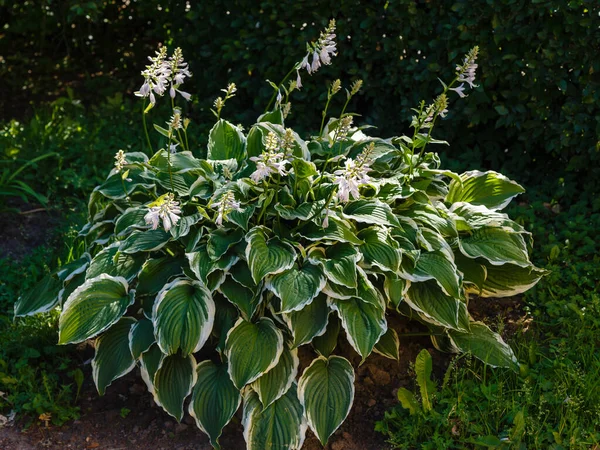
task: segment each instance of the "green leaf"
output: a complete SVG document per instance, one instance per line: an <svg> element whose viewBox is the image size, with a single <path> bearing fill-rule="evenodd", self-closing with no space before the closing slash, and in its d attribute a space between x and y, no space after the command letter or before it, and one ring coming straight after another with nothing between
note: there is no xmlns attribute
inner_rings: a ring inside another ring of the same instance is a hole
<svg viewBox="0 0 600 450"><path fill-rule="evenodd" d="M249 231L246 237L247 245L245 253L254 282L258 284L266 275L280 273L292 267L296 257L296 252L292 246L280 240L276 237L267 239L266 228L259 226Z"/></svg>
<svg viewBox="0 0 600 450"><path fill-rule="evenodd" d="M136 290L136 297L147 295L154 295L160 291L169 280L173 277L183 274L183 268L185 265L185 259L178 257L167 256L159 258L150 259L145 262L139 275Z"/></svg>
<svg viewBox="0 0 600 450"><path fill-rule="evenodd" d="M282 205L279 203L275 205L275 209L281 218L287 220L295 220L299 219L305 221L312 217L324 208L325 204L325 200L320 200L315 202L308 202L302 203L296 207Z"/></svg>
<svg viewBox="0 0 600 450"><path fill-rule="evenodd" d="M480 294L483 297L508 297L520 294L526 291L535 285L543 276L547 275L547 271L532 266L526 267L521 267L509 264L499 266L486 266L487 276Z"/></svg>
<svg viewBox="0 0 600 450"><path fill-rule="evenodd" d="M408 288L408 282L404 279L395 274L389 272L385 274L384 287L384 292L387 297L389 302L389 306L396 309L404 299L406 293Z"/></svg>
<svg viewBox="0 0 600 450"><path fill-rule="evenodd" d="M298 396L306 412L308 424L323 446L327 444L329 438L345 420L352 406L355 391L354 386L355 377L353 367L347 359L339 356L332 356L328 358L322 356L315 359L305 370L299 380L298 387Z"/></svg>
<svg viewBox="0 0 600 450"><path fill-rule="evenodd" d="M322 264L324 273L328 279L334 283L345 286L349 288L357 288L357 282L356 266L361 257L360 254L353 245L345 243L339 243L332 246L326 247L324 251L318 248L309 254L309 260L312 262L317 262Z"/></svg>
<svg viewBox="0 0 600 450"><path fill-rule="evenodd" d="M304 442L306 427L303 408L297 397L297 387L295 382L286 393L264 410L257 394L249 389L244 392L243 424L247 450L260 450L273 449L300 450Z"/></svg>
<svg viewBox="0 0 600 450"><path fill-rule="evenodd" d="M484 258L493 265L513 264L522 267L527 267L531 265L528 257L527 246L521 234L507 231L505 229L493 227L475 229L470 236L459 239L459 246L462 253L466 256L474 259L480 257Z"/></svg>
<svg viewBox="0 0 600 450"><path fill-rule="evenodd" d="M358 248L363 256L365 263L370 266L375 266L388 271L397 272L399 268L401 258L401 254L396 243L389 235L386 229L377 227L370 227L361 231L357 236L365 242Z"/></svg>
<svg viewBox="0 0 600 450"><path fill-rule="evenodd" d="M254 214L256 207L255 205L247 205L249 206L242 207L241 211L234 210L230 212L227 216L228 221L237 225L245 231L249 230L248 229L248 224L250 219Z"/></svg>
<svg viewBox="0 0 600 450"><path fill-rule="evenodd" d="M190 355L186 357L178 354L165 356L162 360L154 376L154 382L155 398L160 406L161 405L166 412L180 422L183 417L184 411L183 407L185 399L189 396L196 381L196 363L194 357Z"/></svg>
<svg viewBox="0 0 600 450"><path fill-rule="evenodd" d="M59 344L79 343L96 336L112 326L123 316L129 306L133 304L133 292L128 293L128 283L124 278L107 275L101 275L88 280L73 292L66 301L59 319Z"/></svg>
<svg viewBox="0 0 600 450"><path fill-rule="evenodd" d="M351 224L345 221L330 217L328 228L323 228L314 222L311 222L302 227L298 232L301 236L311 241L332 241L352 243L358 245L362 244L362 242L356 235Z"/></svg>
<svg viewBox="0 0 600 450"><path fill-rule="evenodd" d="M225 348L226 337L229 331L237 321L240 315L236 307L229 302L228 300L218 293L214 293L213 298L215 302L216 309L215 316L215 320L213 328L213 334L217 340L216 348L218 352L222 354Z"/></svg>
<svg viewBox="0 0 600 450"><path fill-rule="evenodd" d="M386 332L375 346L374 351L386 357L394 360L399 361L399 339L396 331L392 328L388 328Z"/></svg>
<svg viewBox="0 0 600 450"><path fill-rule="evenodd" d="M463 297L461 290L462 280L454 262L441 252L422 252L419 256L414 270L404 274L410 281L421 282L419 281L435 280L445 294L455 298L459 298Z"/></svg>
<svg viewBox="0 0 600 450"><path fill-rule="evenodd" d="M418 355L415 361L415 371L417 380L420 390L422 400L423 408L426 412L432 410L432 400L435 393L435 385L431 379L432 367L432 359L430 353L424 348Z"/></svg>
<svg viewBox="0 0 600 450"><path fill-rule="evenodd" d="M240 318L227 335L225 353L229 362L228 372L235 386L239 389L252 382L277 365L283 351L283 335L270 318L261 318L255 323L248 322Z"/></svg>
<svg viewBox="0 0 600 450"><path fill-rule="evenodd" d="M155 401L157 401L154 385L154 377L163 359L166 355L163 354L157 344L153 344L149 349L140 356L140 370L142 378L146 385L149 392L153 394Z"/></svg>
<svg viewBox="0 0 600 450"><path fill-rule="evenodd" d="M223 256L230 248L244 239L244 231L240 229L229 230L224 228L219 228L212 231L209 235L207 245L207 250L209 257L213 260L217 260Z"/></svg>
<svg viewBox="0 0 600 450"><path fill-rule="evenodd" d="M19 297L14 306L14 311L15 317L29 316L48 311L54 308L59 303L59 292L62 287L62 283L50 274L48 274L30 290L24 295Z"/></svg>
<svg viewBox="0 0 600 450"><path fill-rule="evenodd" d="M143 177L141 172L137 171L130 171L129 178L132 180L125 183L125 191L123 185L122 173L116 173L112 175L101 185L95 188L95 191L99 192L104 196L111 199L123 199L126 197L125 192L129 196L139 187L149 190L153 189L155 185L153 182Z"/></svg>
<svg viewBox="0 0 600 450"><path fill-rule="evenodd" d="M121 244L119 251L125 253L130 254L140 252L150 252L159 250L167 244L171 238L171 235L165 231L160 229L155 230L137 231L132 232Z"/></svg>
<svg viewBox="0 0 600 450"><path fill-rule="evenodd" d="M234 280L233 278L228 276L219 287L220 292L233 304L238 307L244 319L250 321L261 301L261 297L260 293L256 293Z"/></svg>
<svg viewBox="0 0 600 450"><path fill-rule="evenodd" d="M300 158L294 158L292 161L292 168L293 166L295 176L299 179L304 179L312 176L319 175L317 169L314 163Z"/></svg>
<svg viewBox="0 0 600 450"><path fill-rule="evenodd" d="M221 160L236 159L239 163L245 158L246 152L246 139L238 127L222 119L220 119L213 127L210 131L209 135L207 159L214 160Z"/></svg>
<svg viewBox="0 0 600 450"><path fill-rule="evenodd" d="M264 409L266 408L287 392L296 378L298 371L299 362L297 349L290 349L285 345L278 363L271 369L251 384L252 389L257 393Z"/></svg>
<svg viewBox="0 0 600 450"><path fill-rule="evenodd" d="M340 329L341 328L340 321L335 315L330 315L326 330L322 335L315 336L312 341L312 346L318 354L328 358L335 349L337 345Z"/></svg>
<svg viewBox="0 0 600 450"><path fill-rule="evenodd" d="M216 260L210 258L206 245L202 245L194 252L190 253L186 253L190 268L198 279L205 283L208 283L208 276L216 270L221 270L228 271L231 267L231 266L237 262L239 258L234 255L226 255Z"/></svg>
<svg viewBox="0 0 600 450"><path fill-rule="evenodd" d="M154 304L152 318L157 342L162 352L168 355L173 354L180 350L183 356L199 351L207 340L212 330L215 313L215 305L210 292L203 283L185 279L177 279L163 287L157 296Z"/></svg>
<svg viewBox="0 0 600 450"><path fill-rule="evenodd" d="M96 350L95 355L92 361L92 373L94 382L100 395L104 395L106 388L116 379L130 372L135 366L135 360L131 353L129 345L129 334L132 327L136 322L135 318L127 317L123 317L114 325L98 338L95 345Z"/></svg>
<svg viewBox="0 0 600 450"><path fill-rule="evenodd" d="M487 271L486 266L473 259L467 257L458 252L455 256L455 260L458 270L464 274L465 291L472 292L479 295L484 285L487 275Z"/></svg>
<svg viewBox="0 0 600 450"><path fill-rule="evenodd" d="M129 348L134 359L139 359L142 354L150 349L150 348L155 342L154 330L153 323L147 319L141 319L132 326L129 335Z"/></svg>
<svg viewBox="0 0 600 450"><path fill-rule="evenodd" d="M315 336L322 335L326 330L329 314L329 310L327 304L327 297L321 293L309 304L301 310L283 314L283 318L291 331L293 336L293 347L295 348L311 342Z"/></svg>
<svg viewBox="0 0 600 450"><path fill-rule="evenodd" d="M93 258L86 272L86 279L94 278L102 274L121 277L131 281L139 272L146 259L146 255L141 254L137 255L131 255L123 253L119 249L119 243L114 244L106 247Z"/></svg>
<svg viewBox="0 0 600 450"><path fill-rule="evenodd" d="M203 361L197 367L197 381L194 387L189 408L189 413L195 420L198 427L209 436L212 446L218 449L220 448L218 441L223 429L229 422L239 407L241 400L240 392L233 384L228 373L226 364L216 364L211 361Z"/></svg>
<svg viewBox="0 0 600 450"><path fill-rule="evenodd" d="M420 406L415 397L413 393L402 387L398 389L397 396L403 408L409 410L410 415L416 415L420 409Z"/></svg>
<svg viewBox="0 0 600 450"><path fill-rule="evenodd" d="M380 338L387 330L387 323L385 317L385 311L377 306L363 301L357 298L353 298L346 300L338 300L330 298L330 307L337 312L347 336L349 342L352 346L361 356L363 361L367 358Z"/></svg>
<svg viewBox="0 0 600 450"><path fill-rule="evenodd" d="M318 266L310 264L305 264L299 268L293 267L288 270L274 276L270 281L267 286L275 295L281 299L281 313L287 313L301 310L312 302L315 297L320 293L324 286L326 281L322 269Z"/></svg>
<svg viewBox="0 0 600 450"><path fill-rule="evenodd" d="M129 233L133 229L145 229L148 227L144 218L148 211L148 207L130 207L124 211L122 215L118 217L115 223L115 233L118 238Z"/></svg>
<svg viewBox="0 0 600 450"><path fill-rule="evenodd" d="M434 324L447 328L457 329L466 331L461 325L461 321L459 321L460 301L445 294L434 281L411 283L404 301L414 310L422 314L423 319Z"/></svg>
<svg viewBox="0 0 600 450"><path fill-rule="evenodd" d="M343 212L345 217L354 221L373 225L396 226L400 225L389 205L377 200L361 200L350 202L345 206Z"/></svg>
<svg viewBox="0 0 600 450"><path fill-rule="evenodd" d="M502 340L501 336L493 332L484 324L480 322L472 322L470 325L470 333L462 333L452 330L449 332L452 340L455 345L464 352L468 352L485 363L494 367L505 367L518 371L519 366L516 358L511 348Z"/></svg>
<svg viewBox="0 0 600 450"><path fill-rule="evenodd" d="M482 172L476 170L461 174L461 184L454 180L450 183L449 190L445 200L447 203L466 202L476 205L483 205L491 209L500 210L507 206L514 197L526 191L525 189L517 183L509 179L503 175L493 171Z"/></svg>

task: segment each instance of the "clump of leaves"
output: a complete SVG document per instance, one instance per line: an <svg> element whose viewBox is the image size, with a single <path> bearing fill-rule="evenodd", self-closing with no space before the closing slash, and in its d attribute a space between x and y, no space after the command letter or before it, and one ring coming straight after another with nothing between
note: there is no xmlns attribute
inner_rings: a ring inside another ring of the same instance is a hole
<svg viewBox="0 0 600 450"><path fill-rule="evenodd" d="M476 48L466 56L454 79L430 106L423 102L415 111L413 137L375 138L353 125L353 115L345 112L322 123L320 131L306 141L284 124L291 107L289 96L300 86L300 69L313 73L334 56L333 22L290 72L298 75L296 81L274 85L273 106L247 132L220 117L226 102L236 89L230 84L215 104L216 123L210 132L207 150L188 148L187 120L176 103L167 129L155 124L155 129L168 139L168 146L149 157L140 152L117 153L115 167L89 198L89 222L81 232L89 253L45 278L33 293L20 299L14 308L17 317L60 307L59 344L70 344L96 338L93 376L100 395L116 379L139 365L143 378L158 403L177 420L183 419L185 399L191 395L189 411L216 448L222 430L243 402L243 424L248 448L301 448L308 425L324 445L348 415L354 398L354 369L347 359L334 353L341 330L363 361L375 350L391 358L398 358L398 336L387 324L386 314L407 314L431 327L436 347L454 351L467 351L495 366L517 367L511 348L484 324L470 321L467 298L473 293L489 297L513 295L532 287L544 273L529 262L530 234L499 211L524 189L498 173L473 171L460 175L440 169L439 157L424 150L429 143L440 143L430 135L436 120L446 114L450 90L463 95L463 82L472 85L475 73ZM137 95L150 98L147 114L162 93L188 100L190 95L180 90L185 78L191 76L179 50L171 58L161 49L144 72L145 82ZM319 355L299 376L298 347L310 344ZM328 99L342 90L338 80L329 88ZM358 81L346 92L348 100L361 89Z"/></svg>

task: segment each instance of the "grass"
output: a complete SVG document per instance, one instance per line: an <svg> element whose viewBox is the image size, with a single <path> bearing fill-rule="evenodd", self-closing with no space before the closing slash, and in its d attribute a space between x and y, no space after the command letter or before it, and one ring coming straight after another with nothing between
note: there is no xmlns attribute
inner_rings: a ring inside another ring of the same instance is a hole
<svg viewBox="0 0 600 450"><path fill-rule="evenodd" d="M600 368L600 242L597 238L600 227L600 201L582 194L580 202L564 207L561 213L558 201L544 202L544 190L540 189L529 195L529 203L514 206L509 214L531 230L536 240L534 251L537 264L550 270L551 274L523 296L524 309L528 314L527 325L516 332L510 342L521 364L520 373L490 368L467 356L455 358L438 386L433 413L420 412L413 417L399 405L386 413L385 418L376 425L376 429L387 435L393 447L404 449L504 448L533 449L579 449L600 448ZM504 323L491 324L502 330Z"/></svg>

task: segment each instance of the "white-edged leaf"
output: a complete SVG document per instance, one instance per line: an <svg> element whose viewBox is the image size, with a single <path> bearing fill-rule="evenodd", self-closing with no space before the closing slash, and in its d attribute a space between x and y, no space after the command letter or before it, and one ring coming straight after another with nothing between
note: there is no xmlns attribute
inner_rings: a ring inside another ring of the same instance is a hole
<svg viewBox="0 0 600 450"><path fill-rule="evenodd" d="M147 351L156 342L155 340L153 323L149 320L144 318L138 321L131 327L129 335L129 347L132 355L135 360L139 359L142 354Z"/></svg>
<svg viewBox="0 0 600 450"><path fill-rule="evenodd" d="M95 355L92 361L92 373L94 382L100 395L104 395L106 388L116 379L130 372L135 366L135 360L131 353L129 345L129 336L131 328L136 324L136 319L129 317L123 317L115 324L98 338L95 345Z"/></svg>
<svg viewBox="0 0 600 450"><path fill-rule="evenodd" d="M346 300L338 300L330 298L330 307L337 312L347 336L349 342L352 346L361 356L363 361L367 358L380 338L387 330L387 323L385 317L385 311L379 307L370 303L367 303L357 298L353 298Z"/></svg>
<svg viewBox="0 0 600 450"><path fill-rule="evenodd" d="M421 252L418 257L414 270L402 273L409 281L418 282L430 280L435 280L445 294L455 298L459 298L463 297L461 290L462 279L460 275L453 259L449 259L447 255L438 251L432 252Z"/></svg>
<svg viewBox="0 0 600 450"><path fill-rule="evenodd" d="M94 278L102 274L123 277L129 281L135 277L141 269L147 256L140 254L132 255L123 253L119 249L119 243L115 243L105 248L93 258L86 272L86 279Z"/></svg>
<svg viewBox="0 0 600 450"><path fill-rule="evenodd" d="M185 259L181 257L164 256L164 257L148 259L143 265L138 277L138 283L136 287L136 297L148 295L155 295L168 283L171 278L183 274L183 269L186 265Z"/></svg>
<svg viewBox="0 0 600 450"><path fill-rule="evenodd" d="M258 283L267 275L280 273L292 267L296 257L296 253L293 247L276 237L268 239L266 233L267 229L261 226L257 226L250 230L246 236L247 245L245 253L246 257L254 282Z"/></svg>
<svg viewBox="0 0 600 450"><path fill-rule="evenodd" d="M350 222L330 217L328 227L324 228L319 224L312 221L303 226L298 232L303 237L311 241L317 241L321 242L326 241L345 242L359 245L363 243L355 234L356 230Z"/></svg>
<svg viewBox="0 0 600 450"><path fill-rule="evenodd" d="M248 322L240 318L227 335L225 353L228 359L228 371L235 386L239 389L252 382L271 369L278 363L283 351L283 335L270 318L261 318L255 323Z"/></svg>
<svg viewBox="0 0 600 450"><path fill-rule="evenodd" d="M510 264L506 264L501 266L486 266L487 275L481 291L479 295L483 297L508 297L520 294L526 291L535 285L544 276L549 272L532 266L526 267L521 267Z"/></svg>
<svg viewBox="0 0 600 450"><path fill-rule="evenodd" d="M286 393L296 378L298 371L299 364L298 349L290 349L285 345L278 363L271 369L251 384L252 389L257 393L264 409L266 408L279 398Z"/></svg>
<svg viewBox="0 0 600 450"><path fill-rule="evenodd" d="M154 303L152 317L157 342L163 353L170 355L180 350L184 357L200 350L210 335L214 323L215 305L210 291L200 282L184 279L176 279L164 287L158 294Z"/></svg>
<svg viewBox="0 0 600 450"><path fill-rule="evenodd" d="M159 250L167 244L171 238L171 234L161 229L155 229L157 230L134 231L120 244L119 251L127 254L131 254L141 252L150 252Z"/></svg>
<svg viewBox="0 0 600 450"><path fill-rule="evenodd" d="M313 264L305 264L299 268L293 267L285 271L273 276L267 286L275 295L281 299L281 313L288 313L294 311L299 311L311 303L324 287L326 280L321 267Z"/></svg>
<svg viewBox="0 0 600 450"><path fill-rule="evenodd" d="M240 392L233 384L228 373L226 364L216 364L211 361L204 361L197 365L197 380L193 390L189 410L190 415L194 418L198 427L209 436L212 445L216 448L220 448L218 441L224 427L228 424L240 405L242 399Z"/></svg>
<svg viewBox="0 0 600 450"><path fill-rule="evenodd" d="M205 283L208 283L208 276L216 270L229 270L239 259L237 256L228 254L216 260L210 258L206 245L202 245L197 248L195 252L186 253L190 268L198 279Z"/></svg>
<svg viewBox="0 0 600 450"><path fill-rule="evenodd" d="M363 256L364 262L370 266L376 266L383 270L397 272L401 261L401 255L396 242L389 235L386 229L377 227L370 227L360 231L358 237L365 242L358 248Z"/></svg>
<svg viewBox="0 0 600 450"><path fill-rule="evenodd" d="M155 394L154 385L154 376L159 367L162 360L166 355L163 354L157 344L152 344L150 348L146 352L142 353L139 360L141 376L147 387L149 392L153 395L156 402L160 406Z"/></svg>
<svg viewBox="0 0 600 450"><path fill-rule="evenodd" d="M134 303L133 291L128 292L128 283L124 278L107 275L101 275L88 280L72 292L64 304L59 320L59 344L69 344L82 342L98 335L116 323L125 313L128 307Z"/></svg>
<svg viewBox="0 0 600 450"><path fill-rule="evenodd" d="M209 234L206 249L208 256L215 261L220 259L230 248L244 239L244 231L238 228L231 230L223 228L219 228L214 230Z"/></svg>
<svg viewBox="0 0 600 450"><path fill-rule="evenodd" d="M325 357L329 357L335 349L337 345L340 329L341 328L340 321L335 314L331 314L325 332L321 335L315 336L311 342L312 346L317 353Z"/></svg>
<svg viewBox="0 0 600 450"><path fill-rule="evenodd" d="M244 428L244 435L247 450L262 450L271 449L300 450L303 444L307 427L304 415L304 410L297 397L297 386L294 382L286 393L267 408L263 409L257 393L250 389L245 391L242 423Z"/></svg>
<svg viewBox="0 0 600 450"><path fill-rule="evenodd" d="M349 203L344 207L343 213L346 218L359 222L375 225L394 226L398 226L398 221L389 205L375 199L371 200L360 199Z"/></svg>
<svg viewBox="0 0 600 450"><path fill-rule="evenodd" d="M452 330L448 331L453 342L458 348L464 352L468 352L485 363L494 367L506 367L514 370L518 370L518 362L510 346L504 342L501 336L491 330L484 324L480 322L472 322L470 325L470 333L462 333Z"/></svg>
<svg viewBox="0 0 600 450"><path fill-rule="evenodd" d="M525 189L517 183L509 179L503 175L493 171L482 172L476 170L460 174L461 182L452 179L445 201L449 203L466 202L476 205L482 205L492 209L500 210L507 206L514 197L526 191Z"/></svg>
<svg viewBox="0 0 600 450"><path fill-rule="evenodd" d="M485 227L483 228L475 229L469 236L460 238L458 242L461 252L466 256L474 259L480 257L486 259L490 264L494 265L513 264L522 267L527 267L531 265L528 257L527 246L523 237L520 233L512 232L502 228L492 227Z"/></svg>
<svg viewBox="0 0 600 450"><path fill-rule="evenodd" d="M54 308L59 303L59 293L62 289L63 283L50 274L48 274L30 290L24 295L19 297L14 306L14 311L15 317L29 316L48 311Z"/></svg>
<svg viewBox="0 0 600 450"><path fill-rule="evenodd" d="M439 326L466 331L461 325L462 321L459 320L460 306L460 301L445 294L440 288L434 280L412 283L409 288L405 297L405 302L413 309L421 314L425 320Z"/></svg>
<svg viewBox="0 0 600 450"><path fill-rule="evenodd" d="M220 119L213 127L210 131L209 135L207 159L214 160L222 160L235 159L242 162L246 153L246 139L240 129L227 121Z"/></svg>
<svg viewBox="0 0 600 450"><path fill-rule="evenodd" d="M309 253L309 260L314 263L318 263L322 264L324 273L329 280L336 284L345 286L349 288L356 288L357 282L356 266L362 255L356 249L354 245L346 243L338 243L325 249L317 248Z"/></svg>
<svg viewBox="0 0 600 450"><path fill-rule="evenodd" d="M155 374L153 383L155 397L166 412L180 422L183 417L184 411L183 407L185 399L189 396L196 381L196 361L192 355L184 356L178 354L168 355L163 357Z"/></svg>
<svg viewBox="0 0 600 450"><path fill-rule="evenodd" d="M238 308L245 319L250 321L262 299L261 293L256 293L239 283L234 278L227 276L219 287L219 291L234 305Z"/></svg>
<svg viewBox="0 0 600 450"><path fill-rule="evenodd" d="M320 294L308 305L301 310L283 314L283 318L291 331L293 336L293 347L295 348L311 342L315 336L319 336L325 333L328 321L329 311L326 295Z"/></svg>
<svg viewBox="0 0 600 450"><path fill-rule="evenodd" d="M385 334L380 338L379 342L375 345L374 350L377 353L394 360L399 361L399 340L397 332L393 328L388 328Z"/></svg>
<svg viewBox="0 0 600 450"><path fill-rule="evenodd" d="M339 356L331 356L327 358L322 356L315 359L305 370L299 380L298 387L298 396L302 405L304 406L308 425L324 447L327 443L328 439L339 427L347 417L352 405L355 391L354 386L355 377L353 367L347 359Z"/></svg>

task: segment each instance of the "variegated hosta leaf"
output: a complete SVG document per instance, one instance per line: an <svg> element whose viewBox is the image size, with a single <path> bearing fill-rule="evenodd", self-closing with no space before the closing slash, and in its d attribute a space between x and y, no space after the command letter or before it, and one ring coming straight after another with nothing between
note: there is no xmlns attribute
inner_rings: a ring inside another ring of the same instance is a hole
<svg viewBox="0 0 600 450"><path fill-rule="evenodd" d="M303 444L307 427L304 415L304 410L298 399L296 383L293 383L286 393L264 410L257 393L250 389L246 390L244 394L244 403L242 423L244 427L244 435L247 450L283 449L288 450L300 450Z"/></svg>
<svg viewBox="0 0 600 450"><path fill-rule="evenodd" d="M223 228L214 229L209 235L206 250L210 258L215 261L221 258L230 248L244 239L244 231L238 228L234 230L230 230Z"/></svg>
<svg viewBox="0 0 600 450"><path fill-rule="evenodd" d="M532 266L526 267L521 267L510 264L506 264L501 266L486 266L487 275L482 289L479 295L483 297L507 297L517 295L526 291L535 285L544 276L549 272Z"/></svg>
<svg viewBox="0 0 600 450"><path fill-rule="evenodd" d="M303 237L311 241L317 241L321 242L326 241L332 241L350 243L357 245L362 244L362 241L357 237L355 228L350 222L330 217L328 227L324 228L319 224L312 221L303 226L298 232Z"/></svg>
<svg viewBox="0 0 600 450"><path fill-rule="evenodd" d="M162 359L158 368L154 376L154 391L155 397L166 412L180 422L183 417L184 412L183 407L185 399L189 396L196 381L196 361L192 355L184 356L176 354L166 356Z"/></svg>
<svg viewBox="0 0 600 450"><path fill-rule="evenodd" d="M315 336L322 335L325 331L328 323L329 309L327 303L327 298L325 294L320 294L308 305L301 310L283 314L283 317L288 327L291 331L293 335L293 347L295 348L311 342Z"/></svg>
<svg viewBox="0 0 600 450"><path fill-rule="evenodd" d="M144 318L135 323L130 329L129 338L129 347L132 355L135 360L139 359L142 353L146 352L155 342L154 330L153 323L149 320Z"/></svg>
<svg viewBox="0 0 600 450"><path fill-rule="evenodd" d="M262 297L260 293L256 293L238 282L228 275L219 287L220 292L233 304L237 306L244 318L249 321L253 316L257 307L260 303Z"/></svg>
<svg viewBox="0 0 600 450"><path fill-rule="evenodd" d="M119 251L124 253L131 254L141 252L146 252L157 251L166 245L171 238L171 234L161 229L155 229L157 230L134 231L122 242L119 248Z"/></svg>
<svg viewBox="0 0 600 450"><path fill-rule="evenodd" d="M416 282L431 280L435 280L443 291L448 295L455 298L459 298L463 297L461 290L462 280L453 259L449 259L443 252L422 252L419 256L416 263L415 269L409 273L403 274L410 280Z"/></svg>
<svg viewBox="0 0 600 450"><path fill-rule="evenodd" d="M443 327L466 331L462 325L462 321L459 320L460 306L460 301L452 297L446 295L434 281L428 281L411 283L404 301L414 310L422 314L423 318L432 323Z"/></svg>
<svg viewBox="0 0 600 450"><path fill-rule="evenodd" d="M212 446L218 449L220 448L218 441L223 429L230 421L241 403L241 393L233 384L228 373L226 364L216 364L211 361L203 361L197 367L197 381L194 387L189 408L189 413L195 420L198 427L209 436Z"/></svg>
<svg viewBox="0 0 600 450"><path fill-rule="evenodd" d="M332 356L328 358L322 356L315 359L305 370L298 383L298 396L305 409L308 425L325 447L329 438L339 427L346 418L351 408L354 397L354 369L348 360L339 356Z"/></svg>
<svg viewBox="0 0 600 450"><path fill-rule="evenodd" d="M153 344L146 352L142 353L139 360L141 376L147 387L149 392L152 393L156 402L160 406L155 394L154 385L154 376L160 365L164 357L167 357L161 351L157 344Z"/></svg>
<svg viewBox="0 0 600 450"><path fill-rule="evenodd" d="M404 299L409 286L409 282L393 273L386 273L385 276L384 287L384 291L389 303L388 307L397 308Z"/></svg>
<svg viewBox="0 0 600 450"><path fill-rule="evenodd" d="M131 353L129 345L129 336L131 328L136 325L136 319L129 317L123 317L114 325L99 337L96 341L96 348L95 355L92 361L92 371L94 382L100 395L104 395L106 388L116 379L130 372L135 366L135 360Z"/></svg>
<svg viewBox="0 0 600 450"><path fill-rule="evenodd" d="M374 346L374 351L386 357L394 360L399 361L399 340L397 332L393 328L389 328L386 332L380 339L378 343Z"/></svg>
<svg viewBox="0 0 600 450"><path fill-rule="evenodd" d="M202 283L186 279L177 279L164 287L157 296L154 305L152 319L154 325L157 342L164 354L173 354L180 350L185 357L200 350L208 338L212 330L215 313L215 305L210 292Z"/></svg>
<svg viewBox="0 0 600 450"><path fill-rule="evenodd" d="M34 288L18 299L14 306L14 311L15 317L27 316L49 311L55 307L59 301L59 293L62 288L63 283L50 274L47 274L41 281L36 284Z"/></svg>
<svg viewBox="0 0 600 450"><path fill-rule="evenodd" d="M88 280L71 294L63 306L63 310L59 319L59 344L79 343L96 336L115 324L124 314L129 306L133 304L133 291L128 292L128 283L124 278L107 275L101 275Z"/></svg>
<svg viewBox="0 0 600 450"><path fill-rule="evenodd" d="M123 277L129 281L136 276L142 267L146 258L144 254L133 255L122 253L119 249L119 242L105 248L93 258L86 272L86 279L94 278L102 274Z"/></svg>
<svg viewBox="0 0 600 450"><path fill-rule="evenodd" d="M287 313L301 310L312 302L325 285L326 279L320 266L306 263L300 268L294 267L274 276L268 284L268 288L281 300L281 313Z"/></svg>
<svg viewBox="0 0 600 450"><path fill-rule="evenodd" d="M461 333L454 330L449 331L450 337L455 345L464 352L469 352L473 355L487 364L496 367L506 367L514 370L518 370L518 362L511 348L504 342L500 336L489 329L485 324L478 322L472 322L470 325L470 333Z"/></svg>
<svg viewBox="0 0 600 450"><path fill-rule="evenodd" d="M342 325L345 330L349 342L352 346L361 356L363 361L367 358L380 338L387 331L387 323L385 317L385 311L379 307L356 298L352 298L347 300L340 300L330 299L330 304L331 308L338 312Z"/></svg>
<svg viewBox="0 0 600 450"><path fill-rule="evenodd" d="M205 283L208 283L208 276L216 270L229 270L233 264L237 262L239 258L234 255L226 255L216 260L210 258L206 245L202 245L194 252L190 253L186 253L190 268L199 280Z"/></svg>
<svg viewBox="0 0 600 450"><path fill-rule="evenodd" d="M358 285L356 298L358 298L364 302L368 303L384 311L386 307L385 300L380 292L376 289L366 273L361 267L357 268L358 276Z"/></svg>
<svg viewBox="0 0 600 450"><path fill-rule="evenodd" d="M250 230L246 236L247 245L246 250L246 257L254 282L258 283L267 275L280 273L292 267L296 257L296 252L292 246L276 238L268 239L265 227L259 226Z"/></svg>
<svg viewBox="0 0 600 450"><path fill-rule="evenodd" d="M227 335L225 352L229 364L228 371L235 386L239 389L252 382L271 369L278 363L283 351L283 335L270 318L261 318L255 323L248 322L240 318Z"/></svg>
<svg viewBox="0 0 600 450"><path fill-rule="evenodd" d="M252 383L251 387L258 395L264 408L266 408L283 395L285 394L296 378L298 371L299 362L297 349L290 350L285 344L284 348L278 364Z"/></svg>
<svg viewBox="0 0 600 450"><path fill-rule="evenodd" d="M136 297L147 295L155 295L165 286L172 277L183 274L183 268L186 264L185 259L178 257L165 256L165 257L149 259L144 264L139 274L138 281L136 288Z"/></svg>
<svg viewBox="0 0 600 450"><path fill-rule="evenodd" d="M325 332L321 335L315 336L312 341L312 346L317 353L325 357L329 357L335 349L337 345L340 329L340 320L333 314L331 314Z"/></svg>
<svg viewBox="0 0 600 450"><path fill-rule="evenodd" d="M348 203L344 208L343 213L346 218L359 222L370 224L388 226L398 226L398 220L391 209L389 205L377 200L366 200L362 199Z"/></svg>
<svg viewBox="0 0 600 450"><path fill-rule="evenodd" d="M213 127L210 131L209 135L207 159L214 160L222 160L235 159L240 162L246 156L246 139L239 128L227 121L220 119Z"/></svg>
<svg viewBox="0 0 600 450"><path fill-rule="evenodd" d="M125 235L133 229L144 229L148 227L144 218L148 212L148 208L144 207L131 207L126 210L117 219L115 223L115 233L118 238Z"/></svg>
<svg viewBox="0 0 600 450"><path fill-rule="evenodd" d="M527 267L531 265L528 256L527 247L524 239L521 234L507 231L505 229L492 227L487 227L474 230L469 236L459 239L459 246L463 254L471 258L476 258L481 257L487 260L490 264L494 265L513 264L522 267Z"/></svg>
<svg viewBox="0 0 600 450"><path fill-rule="evenodd" d="M472 292L479 295L484 285L487 275L487 269L485 265L473 259L467 257L458 251L454 258L459 271L464 274L464 287L467 292Z"/></svg>
<svg viewBox="0 0 600 450"><path fill-rule="evenodd" d="M329 280L336 284L345 286L349 288L356 288L357 284L356 266L361 257L359 253L352 244L342 243L338 243L334 245L326 247L324 250L317 248L308 255L311 262L322 264L324 273Z"/></svg>
<svg viewBox="0 0 600 450"><path fill-rule="evenodd" d="M509 179L503 175L493 171L483 172L475 170L461 174L461 183L454 180L450 183L449 190L445 200L447 203L468 202L474 205L483 205L491 209L500 210L507 206L514 197L526 191L525 189L517 183Z"/></svg>
<svg viewBox="0 0 600 450"><path fill-rule="evenodd" d="M377 266L383 270L387 270L396 273L400 265L401 255L396 242L392 239L384 228L370 227L361 231L357 236L365 242L359 248L365 263L370 266Z"/></svg>

